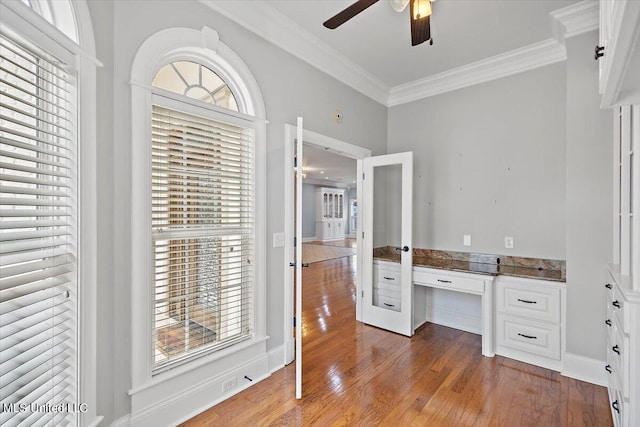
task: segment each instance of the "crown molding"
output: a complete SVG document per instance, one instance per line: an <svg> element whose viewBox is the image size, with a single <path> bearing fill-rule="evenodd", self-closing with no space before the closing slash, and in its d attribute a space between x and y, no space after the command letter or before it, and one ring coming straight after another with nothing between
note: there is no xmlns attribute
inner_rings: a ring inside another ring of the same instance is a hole
<svg viewBox="0 0 640 427"><path fill-rule="evenodd" d="M599 27L599 2L592 0L586 0L549 13L551 18L560 25L559 31L556 36L561 43L564 38L568 38L598 29Z"/></svg>
<svg viewBox="0 0 640 427"><path fill-rule="evenodd" d="M519 73L566 60L566 48L555 39L549 39L531 45L431 76L391 88L387 106L395 106L466 87Z"/></svg>
<svg viewBox="0 0 640 427"><path fill-rule="evenodd" d="M265 2L255 1L240 1L198 0L203 4L254 33L368 97L388 107L394 106L523 72L566 60L565 38L581 34L598 28L599 20L599 6L596 0L586 0L549 13L555 37L540 42L427 77L393 87L389 86L292 20Z"/></svg>
<svg viewBox="0 0 640 427"><path fill-rule="evenodd" d="M363 94L382 104L386 104L390 88L376 77L343 55L271 6L263 2L257 1L246 2L240 1L198 0L203 4L263 38ZM249 2L251 7L246 7Z"/></svg>

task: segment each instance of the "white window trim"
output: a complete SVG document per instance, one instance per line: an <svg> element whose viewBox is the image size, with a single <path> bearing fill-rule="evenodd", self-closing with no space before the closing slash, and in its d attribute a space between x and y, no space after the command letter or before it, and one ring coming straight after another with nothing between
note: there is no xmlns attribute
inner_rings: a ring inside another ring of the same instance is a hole
<svg viewBox="0 0 640 427"><path fill-rule="evenodd" d="M97 320L96 316L97 304L97 228L96 123L96 66L102 66L96 58L94 34L88 7L85 0L72 0L71 4L75 14L79 43L75 43L54 26L25 5L18 1L0 2L0 14L3 24L13 29L16 33L37 41L39 46L46 50L62 47L74 55L78 72L78 142L78 157L79 161L78 178L79 215L78 266L79 299L78 332L79 341L78 354L78 403L86 403L88 412L80 414L79 422L81 426L98 426L104 417L97 414Z"/></svg>
<svg viewBox="0 0 640 427"><path fill-rule="evenodd" d="M162 400L181 391L168 387L168 382L180 382L180 376L251 347L266 349L266 233L266 124L264 103L261 92L253 75L242 59L220 40L216 31L205 26L201 31L185 28L174 28L163 30L153 35L142 44L135 57L131 72L132 121L131 160L132 164L131 235L132 270L131 274L132 340L132 370L131 375L132 417L148 408L160 405ZM255 256L255 339L203 357L152 377L151 302L152 265L151 260L151 224L150 220L151 192L149 181L151 166L150 156L151 114L152 92L151 82L161 67L176 60L190 60L199 62L215 71L231 87L243 116L250 116L255 125L255 157L256 161L255 178Z"/></svg>

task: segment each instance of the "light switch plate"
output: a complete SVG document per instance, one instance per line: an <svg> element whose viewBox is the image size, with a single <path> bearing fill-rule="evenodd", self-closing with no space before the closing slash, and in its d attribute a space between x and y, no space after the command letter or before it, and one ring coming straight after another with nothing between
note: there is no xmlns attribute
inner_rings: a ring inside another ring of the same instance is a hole
<svg viewBox="0 0 640 427"><path fill-rule="evenodd" d="M505 248L510 249L514 248L514 240L512 236L505 236Z"/></svg>
<svg viewBox="0 0 640 427"><path fill-rule="evenodd" d="M464 235L463 238L463 245L466 246L471 246L471 235Z"/></svg>
<svg viewBox="0 0 640 427"><path fill-rule="evenodd" d="M283 247L284 245L284 232L275 232L277 233L273 233L273 247Z"/></svg>

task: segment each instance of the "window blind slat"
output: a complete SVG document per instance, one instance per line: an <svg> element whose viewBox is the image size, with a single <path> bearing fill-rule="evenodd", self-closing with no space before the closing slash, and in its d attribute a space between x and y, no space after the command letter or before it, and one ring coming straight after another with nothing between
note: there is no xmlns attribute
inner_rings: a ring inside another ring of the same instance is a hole
<svg viewBox="0 0 640 427"><path fill-rule="evenodd" d="M41 186L47 186L49 187L66 189L69 188L69 184L65 181L59 179L35 178L30 176L12 175L0 173L0 180L8 182L34 185Z"/></svg>
<svg viewBox="0 0 640 427"><path fill-rule="evenodd" d="M64 159L50 158L46 158L41 156L37 157L37 156L23 154L13 151L4 150L0 150L0 155L10 159L15 159L37 164L38 165L47 165L52 166L57 168L68 169L70 168Z"/></svg>
<svg viewBox="0 0 640 427"><path fill-rule="evenodd" d="M68 240L66 239L53 237L55 238L40 239L39 241L25 240L4 244L0 246L0 254L4 256L6 254L11 254L13 253L42 248L54 248L68 245ZM1 234L5 234L3 229Z"/></svg>
<svg viewBox="0 0 640 427"><path fill-rule="evenodd" d="M65 111L70 114L72 113L69 109L70 101L64 98L59 98L53 93L42 88L36 88L37 90L32 92L29 88L35 88L32 84L28 89L1 77L0 78L0 83L1 83L11 89L11 94L5 93L6 96L22 100L30 99L39 104L35 104L24 101L26 105L30 106L37 105L37 108L42 108L44 105L47 109L54 108L60 111ZM0 70L5 71L4 69L0 66Z"/></svg>
<svg viewBox="0 0 640 427"><path fill-rule="evenodd" d="M38 271L34 271L29 273L11 277L3 278L0 287L2 291L40 281L44 279L57 278L71 272L72 270L68 264L54 267Z"/></svg>
<svg viewBox="0 0 640 427"><path fill-rule="evenodd" d="M23 117L21 122L26 123L23 118L27 118L31 121L36 121L46 125L63 128L68 130L71 123L69 118L63 115L54 114L50 113L37 115L30 111L20 107L11 105L5 102L0 102L0 106L5 109L10 110L19 115L19 117ZM53 121L45 117L49 116L54 119L56 119L59 121Z"/></svg>
<svg viewBox="0 0 640 427"><path fill-rule="evenodd" d="M38 135L34 135L33 133L26 133L19 130L15 129L15 127L2 127L0 131L0 136L4 136L2 134L7 138L11 137L18 138L17 142L23 142L27 141L41 143L56 147L62 149L68 149L67 145L69 144L69 138L57 138L53 140L51 136L42 137Z"/></svg>
<svg viewBox="0 0 640 427"><path fill-rule="evenodd" d="M22 251L15 253L4 255L0 258L0 266L4 267L16 264L34 261L51 257L54 257L62 255L67 255L69 252L65 246L62 245L57 247L44 249L38 248L28 251Z"/></svg>
<svg viewBox="0 0 640 427"><path fill-rule="evenodd" d="M6 101L0 101L6 105L12 103L17 103L24 106L23 109L40 109L36 102L44 102L56 108L57 114L45 113L43 114L54 116L68 116L72 113L67 109L62 107L63 103L54 104L46 101L41 97L37 96L35 93L31 93L18 87L12 87L18 91L16 94L5 92L0 92L0 100L3 96ZM0 78L0 82L4 83L6 82Z"/></svg>
<svg viewBox="0 0 640 427"><path fill-rule="evenodd" d="M70 264L70 260L65 256L59 256L55 257L52 257L48 259L43 259L33 262L14 265L0 268L0 279L4 279L12 276L19 275L33 271L43 270L49 268L67 264ZM0 314L0 318L6 314L6 311Z"/></svg>
<svg viewBox="0 0 640 427"><path fill-rule="evenodd" d="M54 87L56 91L61 91L65 94L62 97L70 95L66 85L65 73L56 74L44 67L29 62L21 61L17 58L10 59L4 51L0 55L0 59L6 61L5 68L9 69L14 68L11 71L11 75L20 77L26 82L43 87L50 85Z"/></svg>
<svg viewBox="0 0 640 427"><path fill-rule="evenodd" d="M69 138L67 134L65 133L66 129L58 127L57 131L40 125L34 125L24 121L16 117L11 117L6 115L0 114L0 119L12 123L28 130L32 130L38 133L43 133L48 135L53 138L57 139L68 140ZM17 131L22 133L23 135L29 135L22 130L18 129ZM10 132L12 131L6 130Z"/></svg>

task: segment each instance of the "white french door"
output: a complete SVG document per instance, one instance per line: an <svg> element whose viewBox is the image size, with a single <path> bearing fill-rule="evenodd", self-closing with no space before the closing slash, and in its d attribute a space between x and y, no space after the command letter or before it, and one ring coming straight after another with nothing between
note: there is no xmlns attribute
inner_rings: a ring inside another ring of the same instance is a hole
<svg viewBox="0 0 640 427"><path fill-rule="evenodd" d="M363 192L361 200L363 243L362 293L358 296L362 299L362 322L407 336L413 336L412 238L412 216L413 152L406 152L365 158L363 162ZM399 265L392 264L390 268L394 271L393 285L386 288L384 284L377 286L374 271L374 250L381 251L385 248L399 259Z"/></svg>

